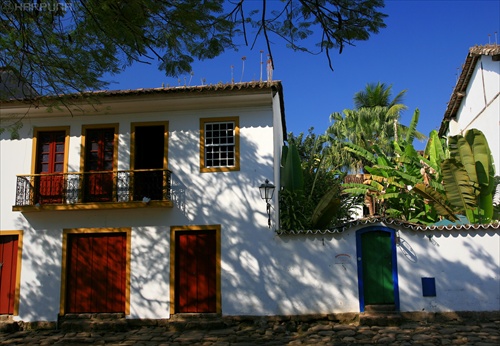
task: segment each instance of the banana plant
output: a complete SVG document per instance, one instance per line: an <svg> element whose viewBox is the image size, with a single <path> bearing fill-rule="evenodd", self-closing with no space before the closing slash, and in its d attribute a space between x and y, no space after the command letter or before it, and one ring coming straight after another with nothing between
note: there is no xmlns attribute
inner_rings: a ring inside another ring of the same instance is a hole
<svg viewBox="0 0 500 346"><path fill-rule="evenodd" d="M487 140L482 132L476 129L470 129L464 135L449 136L448 143L450 157L444 160L441 165L442 176L447 199L449 200L450 204L465 214L471 223L487 223L491 221L493 216L493 196L495 185L493 161Z"/></svg>
<svg viewBox="0 0 500 346"><path fill-rule="evenodd" d="M365 179L363 184L344 184L345 193L368 195L374 197L379 207L379 212L387 216L393 217L416 223L431 224L437 222L439 218L438 212L426 203L426 196L419 193L420 184L424 185L424 177L422 173L423 167L432 165L428 160L417 152L409 141L403 140L400 143L393 141L393 152L391 156L385 154L376 146L372 147L373 153L351 143L345 143L345 149L360 157L371 164L365 166ZM437 188L443 189L436 181L431 182ZM450 211L451 217L454 214Z"/></svg>

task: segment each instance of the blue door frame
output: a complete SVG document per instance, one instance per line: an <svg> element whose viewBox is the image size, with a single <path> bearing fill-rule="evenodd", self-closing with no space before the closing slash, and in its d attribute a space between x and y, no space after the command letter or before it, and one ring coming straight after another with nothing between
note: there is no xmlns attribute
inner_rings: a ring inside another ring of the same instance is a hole
<svg viewBox="0 0 500 346"><path fill-rule="evenodd" d="M392 266L392 272L394 295L394 303L397 312L400 308L398 279L397 266L396 237L396 230L382 226L369 226L356 231L356 242L357 260L358 282L360 312L364 312L365 310L364 284L363 279L362 236L364 233L377 231L380 232L386 232L390 234L391 244Z"/></svg>

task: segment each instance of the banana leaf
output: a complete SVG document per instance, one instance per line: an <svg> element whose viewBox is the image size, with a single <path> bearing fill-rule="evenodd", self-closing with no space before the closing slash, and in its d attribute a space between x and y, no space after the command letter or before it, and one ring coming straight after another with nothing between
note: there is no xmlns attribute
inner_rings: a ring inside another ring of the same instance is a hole
<svg viewBox="0 0 500 346"><path fill-rule="evenodd" d="M406 144L412 144L417 132L416 128L419 120L420 113L419 109L416 109L412 117L409 127L408 127L405 140Z"/></svg>
<svg viewBox="0 0 500 346"><path fill-rule="evenodd" d="M316 207L314 211L311 219L312 227L316 229L322 229L327 228L333 219L338 213L340 206L340 200L338 197L338 188L334 187L327 191L325 195L321 199Z"/></svg>
<svg viewBox="0 0 500 346"><path fill-rule="evenodd" d="M429 135L429 139L424 152L428 159L431 167L435 168L437 170L439 167L439 163L445 159L445 152L443 148L443 145L436 130L432 130Z"/></svg>
<svg viewBox="0 0 500 346"><path fill-rule="evenodd" d="M453 159L447 159L442 164L443 181L447 199L452 206L459 208L462 210L477 208L476 190L470 180L468 173L464 167L463 164Z"/></svg>
<svg viewBox="0 0 500 346"><path fill-rule="evenodd" d="M488 195L493 193L494 187L494 174L495 174L493 162L490 149L484 134L479 130L475 129L469 129L465 135L465 139L470 146L474 157L475 165L475 169L477 173L477 181L481 187L481 194Z"/></svg>
<svg viewBox="0 0 500 346"><path fill-rule="evenodd" d="M461 163L465 169L469 177L470 181L477 185L478 181L478 177L476 173L476 169L475 156L473 152L471 147L464 137L460 135L450 136L449 138L450 158L455 160Z"/></svg>
<svg viewBox="0 0 500 346"><path fill-rule="evenodd" d="M493 202L493 196L494 195L491 194L487 195L480 195L479 198L479 208L481 212L480 219L481 223L489 223L493 218L494 211Z"/></svg>
<svg viewBox="0 0 500 346"><path fill-rule="evenodd" d="M345 194L360 195L364 195L369 191L378 191L374 188L373 188L369 185L362 184L356 183L348 183L343 185L342 193Z"/></svg>
<svg viewBox="0 0 500 346"><path fill-rule="evenodd" d="M344 144L344 148L348 151L360 157L361 158L368 160L367 161L372 163L376 163L376 157L370 152L363 148L359 146L349 142L346 142L342 144Z"/></svg>
<svg viewBox="0 0 500 346"><path fill-rule="evenodd" d="M413 187L413 191L429 201L432 205L438 214L445 217L449 220L454 222L458 220L454 212L446 203L446 199L438 192L430 187L429 187L422 183L418 183Z"/></svg>

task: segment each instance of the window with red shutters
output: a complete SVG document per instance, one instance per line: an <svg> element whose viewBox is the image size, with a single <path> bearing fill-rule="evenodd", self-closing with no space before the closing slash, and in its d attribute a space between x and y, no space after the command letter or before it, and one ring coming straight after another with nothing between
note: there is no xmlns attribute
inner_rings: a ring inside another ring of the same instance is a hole
<svg viewBox="0 0 500 346"><path fill-rule="evenodd" d="M44 204L61 203L63 198L64 184L64 178L63 174L64 170L65 146L65 131L39 131L37 138L37 149L35 173L40 175L36 175L35 192L35 199L36 203Z"/></svg>
<svg viewBox="0 0 500 346"><path fill-rule="evenodd" d="M84 202L107 202L112 201L113 191L113 175L114 151L114 140L115 132L114 128L105 128L101 129L87 129L85 139L85 184Z"/></svg>

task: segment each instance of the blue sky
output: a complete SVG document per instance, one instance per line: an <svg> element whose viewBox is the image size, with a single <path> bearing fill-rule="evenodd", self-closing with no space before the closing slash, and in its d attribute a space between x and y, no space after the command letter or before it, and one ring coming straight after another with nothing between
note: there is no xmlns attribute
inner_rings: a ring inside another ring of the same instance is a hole
<svg viewBox="0 0 500 346"><path fill-rule="evenodd" d="M392 86L393 95L404 89L408 90L403 102L409 107L402 115L402 123L408 124L415 109L421 110L418 130L426 135L433 129L438 129L457 79L470 47L492 43L500 42L500 0L388 0L383 11L389 16L386 20L387 27L366 41L357 42L355 46L346 47L342 54L332 53L334 72L330 70L325 56L290 51L278 38L271 38L275 67L273 79L282 81L284 89L285 107L288 131L297 134L314 127L314 133L323 133L330 124L329 117L331 113L353 108L353 94L364 89L367 83L382 82ZM135 64L121 74L108 79L113 82L109 89L129 89L184 85L200 85L203 78L206 84L226 83L231 81L231 65L235 82L260 80L260 50L264 50L264 60L267 53L264 43L252 49L241 47L238 52L229 51L212 60L197 62L193 65L193 76L167 77L154 66ZM415 142L416 149L423 149L425 143ZM242 79L243 55L246 59ZM263 78L267 78L264 67Z"/></svg>

